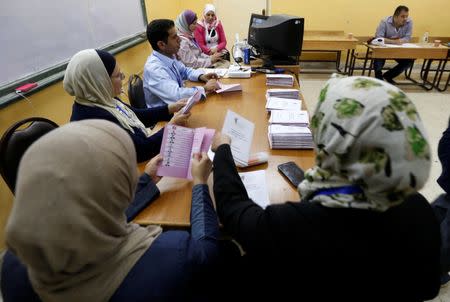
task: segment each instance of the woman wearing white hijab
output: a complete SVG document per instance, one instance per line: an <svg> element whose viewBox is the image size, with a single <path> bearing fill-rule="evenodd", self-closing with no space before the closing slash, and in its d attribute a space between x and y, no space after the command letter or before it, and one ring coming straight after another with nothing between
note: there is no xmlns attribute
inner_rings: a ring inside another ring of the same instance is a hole
<svg viewBox="0 0 450 302"><path fill-rule="evenodd" d="M192 10L185 10L176 18L175 23L179 37L181 38L180 44L180 48L177 54L180 60L187 66L193 68L203 68L208 67L225 68L229 66L229 62L222 59L222 52L217 52L210 55L203 53L194 36L197 25L197 16Z"/></svg>
<svg viewBox="0 0 450 302"><path fill-rule="evenodd" d="M214 5L210 4L206 4L203 13L203 19L199 21L194 33L196 41L204 53L210 55L220 52L226 51L227 42L222 23L218 18L216 12Z"/></svg>
<svg viewBox="0 0 450 302"><path fill-rule="evenodd" d="M439 227L429 203L417 192L427 180L430 169L430 150L423 125L414 105L401 90L389 84L372 78L362 77L342 78L334 75L326 84L321 93L311 124L316 150L316 166L305 172L305 180L298 186L302 201L271 205L263 210L249 198L234 165L227 136L218 137L211 148L216 151L214 159L214 191L218 214L225 229L241 244L250 260L252 278L258 282L271 279L270 286L266 287L262 295L284 295L306 301L419 301L431 299L438 294L440 283L440 248Z"/></svg>
<svg viewBox="0 0 450 302"><path fill-rule="evenodd" d="M197 156L193 161L192 170L194 184L192 196L191 221L191 231L175 231L163 232L160 226L141 227L133 223L128 223L124 212L133 199L137 183L136 154L129 135L117 125L103 120L87 120L67 124L47 134L33 144L26 152L19 167L15 201L6 226L6 243L8 248L2 269L2 290L4 301L151 301L156 298L195 295L194 285L201 282L216 259L217 251L218 221L210 198L206 181L211 170L211 163L205 154ZM155 174L157 161L152 160L146 167L146 173L141 177L140 182L159 181Z"/></svg>
<svg viewBox="0 0 450 302"><path fill-rule="evenodd" d="M118 97L122 91L122 81L125 77L114 57L106 51L88 49L79 52L72 57L66 69L64 80L64 89L75 98L72 110L71 121L75 121L87 119L105 119L117 124L127 131L132 139L136 149L138 162L146 161L159 153L163 134L163 129L151 136L147 128L159 121L171 119L169 123L184 125L190 114L182 114L179 110L185 105L186 101L182 100L172 104L154 108L144 109L132 108L121 101ZM177 114L172 117L173 112Z"/></svg>

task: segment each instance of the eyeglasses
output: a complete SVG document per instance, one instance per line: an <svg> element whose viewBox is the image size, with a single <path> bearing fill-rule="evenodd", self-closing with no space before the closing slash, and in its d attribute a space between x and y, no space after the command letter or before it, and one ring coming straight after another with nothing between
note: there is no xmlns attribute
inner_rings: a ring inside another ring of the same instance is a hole
<svg viewBox="0 0 450 302"><path fill-rule="evenodd" d="M122 72L121 71L118 75L112 76L110 77L115 78L119 78L120 80L124 80L125 78L125 74Z"/></svg>

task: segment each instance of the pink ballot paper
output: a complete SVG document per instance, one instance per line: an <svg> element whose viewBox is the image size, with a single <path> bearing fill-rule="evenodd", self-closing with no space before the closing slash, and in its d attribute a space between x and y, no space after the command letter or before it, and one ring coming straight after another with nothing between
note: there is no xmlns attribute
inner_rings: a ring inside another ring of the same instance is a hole
<svg viewBox="0 0 450 302"><path fill-rule="evenodd" d="M189 98L185 106L181 109L183 114L189 113L190 109L200 100L202 95L200 91L198 89L197 91L194 95Z"/></svg>
<svg viewBox="0 0 450 302"><path fill-rule="evenodd" d="M219 94L225 92L237 91L241 91L242 89L242 88L241 84L237 83L238 84L224 84L218 81L217 82L219 86L221 88L215 91Z"/></svg>
<svg viewBox="0 0 450 302"><path fill-rule="evenodd" d="M168 176L182 178L192 179L191 170L191 160L194 153L208 152L215 132L215 130L206 128L205 127L193 129L170 124L165 127L162 142L160 153L163 157L163 160L157 172L157 176Z"/></svg>

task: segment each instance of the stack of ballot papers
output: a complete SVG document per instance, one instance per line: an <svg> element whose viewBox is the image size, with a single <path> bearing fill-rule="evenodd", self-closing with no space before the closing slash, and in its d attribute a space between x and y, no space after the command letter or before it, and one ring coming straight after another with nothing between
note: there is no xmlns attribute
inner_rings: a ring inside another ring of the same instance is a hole
<svg viewBox="0 0 450 302"><path fill-rule="evenodd" d="M268 134L269 144L271 149L310 149L314 148L313 138L310 129L306 127L294 126L288 126L276 124L272 124L268 126Z"/></svg>
<svg viewBox="0 0 450 302"><path fill-rule="evenodd" d="M218 81L217 82L217 83L220 88L221 89L216 90L216 93L220 93L218 94L225 92L238 91L242 91L242 87L240 83L232 84L225 84Z"/></svg>
<svg viewBox="0 0 450 302"><path fill-rule="evenodd" d="M293 75L283 74L267 74L266 77L266 85L269 86L281 86L292 87L294 82L294 78Z"/></svg>
<svg viewBox="0 0 450 302"><path fill-rule="evenodd" d="M271 112L271 115L269 121L270 124L279 124L288 126L292 126L309 127L309 116L307 110L276 110Z"/></svg>
<svg viewBox="0 0 450 302"><path fill-rule="evenodd" d="M300 93L299 89L268 89L266 93L266 98L271 97L287 98L292 99L300 99Z"/></svg>
<svg viewBox="0 0 450 302"><path fill-rule="evenodd" d="M297 99L293 99L274 97L268 97L266 102L266 106L265 107L267 111L278 110L300 110L302 106L302 101Z"/></svg>
<svg viewBox="0 0 450 302"><path fill-rule="evenodd" d="M231 138L231 142L230 146L234 161L241 166L247 166L249 161L250 153L254 130L254 123L253 123L232 111L228 110L224 123L222 130L222 133L229 135Z"/></svg>

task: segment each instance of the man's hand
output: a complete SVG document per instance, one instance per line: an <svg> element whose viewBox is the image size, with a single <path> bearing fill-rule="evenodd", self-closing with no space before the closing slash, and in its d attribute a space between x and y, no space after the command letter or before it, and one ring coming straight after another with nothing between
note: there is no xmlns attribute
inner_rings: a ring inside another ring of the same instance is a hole
<svg viewBox="0 0 450 302"><path fill-rule="evenodd" d="M211 80L208 80L204 86L203 86L206 92L208 93L213 92L220 88L217 82L217 80L213 79L209 79Z"/></svg>
<svg viewBox="0 0 450 302"><path fill-rule="evenodd" d="M168 123L169 124L173 124L181 126L185 126L189 117L191 116L191 114L190 112L185 114L182 113L182 111L177 111L172 118Z"/></svg>
<svg viewBox="0 0 450 302"><path fill-rule="evenodd" d="M193 155L191 171L193 179L193 183L194 185L201 184L206 184L212 169L212 163L205 152L201 153L203 154L197 153Z"/></svg>
<svg viewBox="0 0 450 302"><path fill-rule="evenodd" d="M159 182L162 177L156 175L158 167L159 166L163 159L161 154L159 154L154 157L147 163L145 167L144 172L150 176L152 180L155 184Z"/></svg>
<svg viewBox="0 0 450 302"><path fill-rule="evenodd" d="M219 52L214 53L213 55L211 55L210 59L211 57L211 62L214 63L220 60L221 60L223 54Z"/></svg>
<svg viewBox="0 0 450 302"><path fill-rule="evenodd" d="M213 138L211 149L214 153L220 145L225 144L230 144L231 142L231 138L227 135L220 132L216 132Z"/></svg>
<svg viewBox="0 0 450 302"><path fill-rule="evenodd" d="M169 104L168 106L168 110L170 114L177 112L185 106L187 102L187 98L179 100L177 102Z"/></svg>
<svg viewBox="0 0 450 302"><path fill-rule="evenodd" d="M200 80L204 82L207 82L212 79L218 79L218 77L216 73L208 73L207 74L203 74L199 77L199 81Z"/></svg>
<svg viewBox="0 0 450 302"><path fill-rule="evenodd" d="M213 48L211 48L210 51L210 55L212 55L216 53L217 52L217 48L215 47Z"/></svg>

